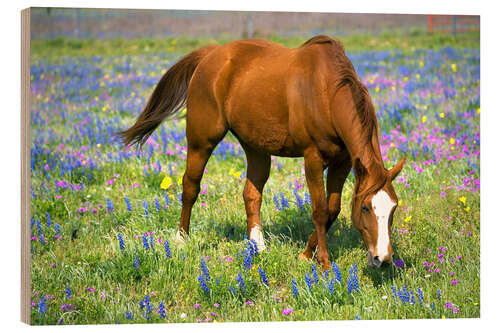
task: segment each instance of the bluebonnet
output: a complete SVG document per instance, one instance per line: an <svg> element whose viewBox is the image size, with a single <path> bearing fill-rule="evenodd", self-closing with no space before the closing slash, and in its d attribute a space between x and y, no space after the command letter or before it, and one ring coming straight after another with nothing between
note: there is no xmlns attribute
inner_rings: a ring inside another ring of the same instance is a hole
<svg viewBox="0 0 500 333"><path fill-rule="evenodd" d="M307 191L305 194L305 202L309 204L310 206L311 204L311 198L309 193Z"/></svg>
<svg viewBox="0 0 500 333"><path fill-rule="evenodd" d="M297 283L295 279L293 279L292 282L292 293L295 298L298 294L298 292Z"/></svg>
<svg viewBox="0 0 500 333"><path fill-rule="evenodd" d="M154 248L154 240L152 236L150 234L149 238L149 242L151 250L152 249Z"/></svg>
<svg viewBox="0 0 500 333"><path fill-rule="evenodd" d="M145 295L143 302L143 303L142 307L145 308L145 317L148 321L150 318L150 314L152 311L152 307L150 302L150 298L149 295Z"/></svg>
<svg viewBox="0 0 500 333"><path fill-rule="evenodd" d="M328 282L328 290L332 296L335 290L335 284L336 280L332 279L331 278Z"/></svg>
<svg viewBox="0 0 500 333"><path fill-rule="evenodd" d="M299 193L298 192L297 188L295 188L294 191L293 191L296 198L296 204L300 209L304 209L304 202L302 198L301 198Z"/></svg>
<svg viewBox="0 0 500 333"><path fill-rule="evenodd" d="M42 229L41 224L39 219L37 219L36 222L36 224L38 235L42 235Z"/></svg>
<svg viewBox="0 0 500 333"><path fill-rule="evenodd" d="M359 289L359 284L357 274L357 268L356 264L353 264L349 271L348 284L347 289L349 294L353 291L358 291Z"/></svg>
<svg viewBox="0 0 500 333"><path fill-rule="evenodd" d="M237 292L233 286L229 286L229 288L230 292L234 294L235 296Z"/></svg>
<svg viewBox="0 0 500 333"><path fill-rule="evenodd" d="M332 271L334 272L336 281L338 281L340 284L342 280L342 278L339 266L334 262L332 262Z"/></svg>
<svg viewBox="0 0 500 333"><path fill-rule="evenodd" d="M323 274L323 278L326 280L327 280L329 275L331 271L332 270L328 270L324 272L326 273Z"/></svg>
<svg viewBox="0 0 500 333"><path fill-rule="evenodd" d="M281 206L280 205L279 200L276 194L273 195L273 200L275 204L276 208L276 209L281 210Z"/></svg>
<svg viewBox="0 0 500 333"><path fill-rule="evenodd" d="M178 196L179 203L180 201L182 204L182 193L179 193Z"/></svg>
<svg viewBox="0 0 500 333"><path fill-rule="evenodd" d="M243 266L247 269L251 269L253 265L252 261L252 257L251 252L249 249L245 249L244 252L244 259Z"/></svg>
<svg viewBox="0 0 500 333"><path fill-rule="evenodd" d="M65 299L70 299L71 297L71 290L69 286L69 284L66 288L65 293L66 294Z"/></svg>
<svg viewBox="0 0 500 333"><path fill-rule="evenodd" d="M168 206L169 202L169 200L167 192L165 190L164 194L165 206Z"/></svg>
<svg viewBox="0 0 500 333"><path fill-rule="evenodd" d="M312 290L312 282L311 277L309 273L306 273L305 277L305 281L308 288L311 293Z"/></svg>
<svg viewBox="0 0 500 333"><path fill-rule="evenodd" d="M355 320L360 320L360 318L358 314L355 315Z"/></svg>
<svg viewBox="0 0 500 333"><path fill-rule="evenodd" d="M134 267L135 269L139 269L140 263L139 264L139 259L137 255L135 255L134 262Z"/></svg>
<svg viewBox="0 0 500 333"><path fill-rule="evenodd" d="M281 203L282 209L289 208L289 203L283 192L281 192Z"/></svg>
<svg viewBox="0 0 500 333"><path fill-rule="evenodd" d="M259 252L258 250L258 246L256 241L254 239L250 239L250 242L253 248L253 254L251 255L256 256L257 256Z"/></svg>
<svg viewBox="0 0 500 333"><path fill-rule="evenodd" d="M126 204L127 208L128 211L131 212L132 212L132 206L128 198L126 197L124 197L124 200Z"/></svg>
<svg viewBox="0 0 500 333"><path fill-rule="evenodd" d="M46 212L46 219L47 219L46 223L48 228L51 228L51 218L49 212Z"/></svg>
<svg viewBox="0 0 500 333"><path fill-rule="evenodd" d="M124 243L121 233L118 234L119 246L121 250L124 250L125 248Z"/></svg>
<svg viewBox="0 0 500 333"><path fill-rule="evenodd" d="M238 274L236 278L236 282L237 281L241 291L245 293L246 287L245 283L241 274L241 272L238 272Z"/></svg>
<svg viewBox="0 0 500 333"><path fill-rule="evenodd" d="M316 266L314 263L312 267L312 272L313 280L315 284L318 284L319 278L318 280L318 275L317 271Z"/></svg>
<svg viewBox="0 0 500 333"><path fill-rule="evenodd" d="M47 240L46 242L45 238L43 234L41 234L40 233L39 238L40 243L45 245L46 243L47 245Z"/></svg>
<svg viewBox="0 0 500 333"><path fill-rule="evenodd" d="M203 273L203 274L206 278L207 281L210 281L210 276L208 268L204 259L203 257L200 262L201 269Z"/></svg>
<svg viewBox="0 0 500 333"><path fill-rule="evenodd" d="M146 217L147 216L149 215L148 205L146 201L143 201L143 206Z"/></svg>
<svg viewBox="0 0 500 333"><path fill-rule="evenodd" d="M410 302L410 295L408 290L406 286L402 286L404 287L399 291L398 292L399 297L402 303L404 304L408 302Z"/></svg>
<svg viewBox="0 0 500 333"><path fill-rule="evenodd" d="M159 200L156 196L155 201L155 206L157 210L158 211L162 210L161 209L159 201Z"/></svg>
<svg viewBox="0 0 500 333"><path fill-rule="evenodd" d="M160 314L160 318L166 318L165 309L164 303L162 302L160 302L159 305L157 312L158 313Z"/></svg>
<svg viewBox="0 0 500 333"><path fill-rule="evenodd" d="M264 272L259 266L258 271L263 283L267 286L268 286L268 278L265 272Z"/></svg>
<svg viewBox="0 0 500 333"><path fill-rule="evenodd" d="M111 212L114 210L113 204L109 198L106 198L107 205L107 209L110 213Z"/></svg>
<svg viewBox="0 0 500 333"><path fill-rule="evenodd" d="M132 313L129 311L127 311L126 314L126 319L131 320L133 319Z"/></svg>
<svg viewBox="0 0 500 333"><path fill-rule="evenodd" d="M418 296L418 300L420 305L423 305L423 301L424 295L423 297L423 292L419 287L417 290Z"/></svg>
<svg viewBox="0 0 500 333"><path fill-rule="evenodd" d="M206 279L205 275L199 275L198 280L201 287L203 289L205 293L209 294L210 292L210 290L206 283Z"/></svg>
<svg viewBox="0 0 500 333"><path fill-rule="evenodd" d="M391 286L391 287L393 294L393 295L394 300L397 296L397 292L395 286Z"/></svg>
<svg viewBox="0 0 500 333"><path fill-rule="evenodd" d="M55 232L57 234L61 233L60 232L60 225L57 223L54 224Z"/></svg>
<svg viewBox="0 0 500 333"><path fill-rule="evenodd" d="M437 296L438 300L441 300L441 297L442 295L440 290L437 290Z"/></svg>
<svg viewBox="0 0 500 333"><path fill-rule="evenodd" d="M171 255L170 248L168 240L165 240L164 246L166 258L171 258Z"/></svg>
<svg viewBox="0 0 500 333"><path fill-rule="evenodd" d="M45 314L47 310L47 306L46 299L45 295L43 295L37 304L38 310L39 315L44 314Z"/></svg>
<svg viewBox="0 0 500 333"><path fill-rule="evenodd" d="M145 235L142 236L143 245L146 250L149 250L149 246L147 238L147 236Z"/></svg>

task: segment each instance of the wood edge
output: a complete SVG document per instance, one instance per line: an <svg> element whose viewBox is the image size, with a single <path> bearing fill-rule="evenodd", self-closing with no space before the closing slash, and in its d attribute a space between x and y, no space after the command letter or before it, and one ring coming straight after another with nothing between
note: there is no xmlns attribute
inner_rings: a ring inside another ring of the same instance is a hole
<svg viewBox="0 0 500 333"><path fill-rule="evenodd" d="M30 7L21 11L21 150L21 248L21 321L27 324L31 324L31 301L30 252L30 230L29 226L30 216L30 179L31 175L30 170L30 92Z"/></svg>

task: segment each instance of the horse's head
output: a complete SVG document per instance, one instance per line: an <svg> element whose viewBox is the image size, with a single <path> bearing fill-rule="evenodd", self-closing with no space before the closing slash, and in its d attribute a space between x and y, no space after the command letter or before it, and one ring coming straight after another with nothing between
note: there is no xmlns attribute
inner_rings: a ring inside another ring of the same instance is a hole
<svg viewBox="0 0 500 333"><path fill-rule="evenodd" d="M392 262L393 252L391 244L390 233L394 212L398 204L398 199L393 187L392 182L402 169L405 161L403 158L396 166L389 170L384 169L379 172L371 174L363 165L359 159L355 159L353 168L356 176L356 182L352 204L352 221L355 228L359 230L368 252L368 264L373 267L380 268L384 262L388 263Z"/></svg>

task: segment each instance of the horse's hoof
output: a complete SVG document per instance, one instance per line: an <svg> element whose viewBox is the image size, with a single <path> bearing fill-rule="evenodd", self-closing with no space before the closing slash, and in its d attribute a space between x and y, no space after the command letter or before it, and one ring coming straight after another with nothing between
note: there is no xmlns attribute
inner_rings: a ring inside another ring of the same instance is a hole
<svg viewBox="0 0 500 333"><path fill-rule="evenodd" d="M327 270L331 270L331 264L329 261L325 263L321 263L322 268L324 272L329 271Z"/></svg>
<svg viewBox="0 0 500 333"><path fill-rule="evenodd" d="M255 241L256 245L257 243L257 248L260 254L266 250L266 248L262 231L260 227L261 226L256 226L252 228L250 234L250 239Z"/></svg>
<svg viewBox="0 0 500 333"><path fill-rule="evenodd" d="M176 243L181 246L185 244L185 239L183 235L180 231L177 231L175 239Z"/></svg>
<svg viewBox="0 0 500 333"><path fill-rule="evenodd" d="M298 255L298 259L301 260L309 260L312 258L310 257L309 257L303 253L301 253Z"/></svg>

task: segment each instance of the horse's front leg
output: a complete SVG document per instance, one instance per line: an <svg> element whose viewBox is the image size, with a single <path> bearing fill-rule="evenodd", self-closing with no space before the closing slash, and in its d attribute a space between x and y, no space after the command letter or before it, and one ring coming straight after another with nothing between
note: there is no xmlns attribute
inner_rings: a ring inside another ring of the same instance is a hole
<svg viewBox="0 0 500 333"><path fill-rule="evenodd" d="M305 172L306 179L311 197L312 209L312 219L315 224L318 250L317 255L317 259L325 271L331 268L326 242L326 229L329 217L328 208L323 177L324 162L319 151L315 148L310 148L304 152Z"/></svg>

